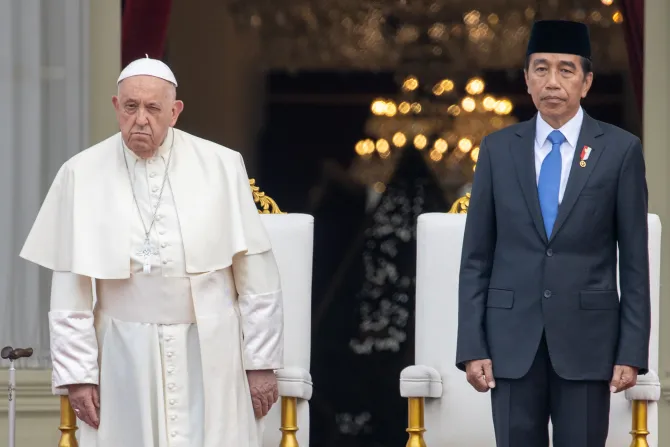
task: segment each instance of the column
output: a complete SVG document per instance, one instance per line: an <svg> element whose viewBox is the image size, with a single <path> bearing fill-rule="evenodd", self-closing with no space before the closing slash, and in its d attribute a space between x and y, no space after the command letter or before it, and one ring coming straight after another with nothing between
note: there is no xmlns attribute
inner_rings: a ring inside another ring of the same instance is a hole
<svg viewBox="0 0 670 447"><path fill-rule="evenodd" d="M670 70L670 29L667 25L670 20L670 2L666 0L645 0L645 24L644 113L643 132L649 192L650 212L659 215L663 226L661 278L665 279L670 278L670 127L667 120L670 115L670 79L667 74ZM660 314L652 319L660 328L659 366L658 371L666 396L659 404L659 421L670 421L670 285L661 280ZM670 441L670 425L660 423L659 445L668 445Z"/></svg>
<svg viewBox="0 0 670 447"><path fill-rule="evenodd" d="M87 51L89 56L88 97L89 116L88 137L88 145L92 145L101 141L118 131L118 127L114 110L112 104L112 96L118 92L116 84L121 68L121 0L89 0L89 27L90 31Z"/></svg>
<svg viewBox="0 0 670 447"><path fill-rule="evenodd" d="M203 0L196 6L189 2L173 1L170 25L168 35L167 60L179 82L178 95L186 105L177 127L194 134L241 152L250 176L254 175L254 150L262 116L264 72L257 58L258 41L252 34L237 32L229 15L227 2L218 0Z"/></svg>

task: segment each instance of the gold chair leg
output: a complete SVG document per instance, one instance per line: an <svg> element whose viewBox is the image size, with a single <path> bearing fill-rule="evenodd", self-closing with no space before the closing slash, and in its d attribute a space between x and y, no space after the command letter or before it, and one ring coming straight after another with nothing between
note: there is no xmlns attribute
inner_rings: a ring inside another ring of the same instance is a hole
<svg viewBox="0 0 670 447"><path fill-rule="evenodd" d="M296 432L298 431L297 418L297 397L285 397L281 396L281 427L282 437L280 443L280 447L299 447L299 446L296 436Z"/></svg>
<svg viewBox="0 0 670 447"><path fill-rule="evenodd" d="M635 400L632 403L632 429L630 433L633 437L630 447L649 447L647 437L649 434L647 422L647 411L648 405L647 401Z"/></svg>
<svg viewBox="0 0 670 447"><path fill-rule="evenodd" d="M75 436L75 433L77 429L77 420L73 409L70 404L69 397L67 396L60 396L60 416L61 422L59 428L61 435L58 447L78 447L78 442Z"/></svg>
<svg viewBox="0 0 670 447"><path fill-rule="evenodd" d="M405 430L409 433L409 438L406 447L427 447L423 437L423 433L427 430L424 427L424 397L410 397L408 400L408 428Z"/></svg>

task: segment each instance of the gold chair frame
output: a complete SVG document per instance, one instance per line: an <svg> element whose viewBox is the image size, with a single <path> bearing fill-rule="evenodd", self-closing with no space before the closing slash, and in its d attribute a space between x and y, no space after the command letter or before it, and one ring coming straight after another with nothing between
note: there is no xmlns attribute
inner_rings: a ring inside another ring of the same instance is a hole
<svg viewBox="0 0 670 447"><path fill-rule="evenodd" d="M298 430L297 401L296 397L287 397L281 396L281 423L280 429L282 436L279 447L299 447L296 435ZM68 396L60 396L60 424L59 428L61 435L58 447L78 447L78 442L75 436L77 428L77 420ZM254 202L257 205L259 214L285 214L273 199L260 190L256 183L255 179L251 178L249 182Z"/></svg>
<svg viewBox="0 0 670 447"><path fill-rule="evenodd" d="M410 397L408 400L408 426L407 430L409 437L406 447L427 447L424 438L423 434L426 430L424 423L425 399L422 397ZM649 447L647 437L650 433L648 430L648 401L633 400L632 403L632 428L630 433L632 436L632 442L630 447ZM455 201L449 211L452 214L467 214L471 196L469 192L464 196Z"/></svg>

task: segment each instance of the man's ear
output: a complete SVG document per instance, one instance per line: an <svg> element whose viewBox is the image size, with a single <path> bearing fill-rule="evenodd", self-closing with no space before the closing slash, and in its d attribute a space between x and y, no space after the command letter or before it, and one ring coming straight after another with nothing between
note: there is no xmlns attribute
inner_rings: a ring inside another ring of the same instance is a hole
<svg viewBox="0 0 670 447"><path fill-rule="evenodd" d="M581 97L584 98L586 97L592 85L594 74L593 76L593 72L587 72L585 76L581 94Z"/></svg>
<svg viewBox="0 0 670 447"><path fill-rule="evenodd" d="M523 70L524 74L524 78L527 88L527 92L530 93L529 84L528 70L526 69Z"/></svg>
<svg viewBox="0 0 670 447"><path fill-rule="evenodd" d="M170 125L171 127L175 125L177 121L179 116L182 112L184 109L184 105L183 101L177 99L174 103L172 111L173 114L171 123Z"/></svg>

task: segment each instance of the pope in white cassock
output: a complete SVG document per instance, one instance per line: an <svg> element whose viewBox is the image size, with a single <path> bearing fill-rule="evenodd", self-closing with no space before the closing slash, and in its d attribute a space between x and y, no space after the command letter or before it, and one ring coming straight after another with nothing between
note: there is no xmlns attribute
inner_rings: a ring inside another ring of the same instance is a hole
<svg viewBox="0 0 670 447"><path fill-rule="evenodd" d="M60 169L36 219L20 256L54 271L49 314L54 393L67 394L81 424L79 444L83 447L261 447L263 418L278 397L274 370L283 367L283 324L281 284L271 245L254 203L241 154L173 128L184 105L176 99L177 82L171 70L160 61L147 58L133 62L119 75L117 96L112 98L121 132L71 158Z"/></svg>

